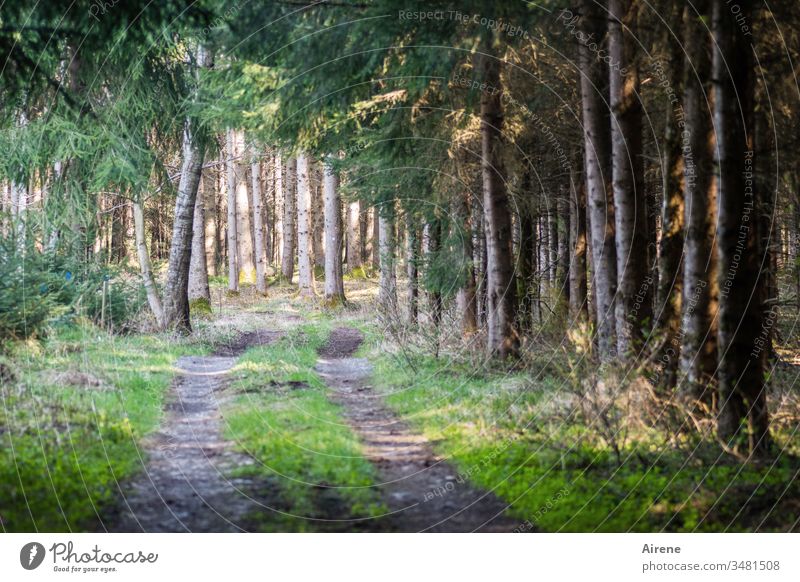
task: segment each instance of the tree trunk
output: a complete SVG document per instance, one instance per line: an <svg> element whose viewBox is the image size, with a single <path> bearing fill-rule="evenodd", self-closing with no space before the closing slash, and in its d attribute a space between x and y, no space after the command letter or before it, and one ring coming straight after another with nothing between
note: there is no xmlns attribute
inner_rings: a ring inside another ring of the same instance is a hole
<svg viewBox="0 0 800 582"><path fill-rule="evenodd" d="M685 116L678 99L679 91L682 84L683 68L676 64L682 63L683 46L673 38L668 39L673 65L669 85L674 88L668 105L662 163L662 174L663 196L661 216L662 229L659 244L658 282L656 303L655 326L660 347L658 356L659 384L662 390L670 390L675 387L678 361L677 337L680 332L681 304L683 283L682 258L684 247L684 168L684 159L682 153L682 133L679 129L679 123ZM698 37L687 38L687 43L695 43L704 36L700 33ZM680 16L672 20L679 25L686 22ZM696 49L705 50L705 43L700 42ZM692 65L697 57L697 52L692 52ZM681 11L688 16L688 8Z"/></svg>
<svg viewBox="0 0 800 582"><path fill-rule="evenodd" d="M586 263L587 253L585 183L579 183L577 174L573 172L571 176L570 221L570 241L569 248L570 258L569 275L570 293L569 297L570 317L577 321L585 321L588 317L587 265Z"/></svg>
<svg viewBox="0 0 800 582"><path fill-rule="evenodd" d="M419 281L418 283L420 250L419 232L412 214L408 214L406 223L407 231L407 266L408 288L408 321L409 325L415 325L418 320L419 290Z"/></svg>
<svg viewBox="0 0 800 582"><path fill-rule="evenodd" d="M210 295L205 247L205 227L204 190L205 181L201 180L200 188L196 198L194 210L192 244L189 273L188 297L190 301L201 299L207 300L210 304Z"/></svg>
<svg viewBox="0 0 800 582"><path fill-rule="evenodd" d="M267 263L267 257L265 245L265 241L264 210L262 206L263 202L261 188L261 170L259 160L254 156L251 162L252 202L252 207L254 238L255 269L256 287L257 293L263 295L267 295L266 269Z"/></svg>
<svg viewBox="0 0 800 582"><path fill-rule="evenodd" d="M393 313L397 305L395 262L394 219L393 208L388 204L383 206L379 212L376 207L376 219L379 225L378 251L380 255L380 269L378 302L380 307Z"/></svg>
<svg viewBox="0 0 800 582"><path fill-rule="evenodd" d="M299 153L296 161L297 173L297 219L299 286L300 297L311 297L315 296L312 248L311 217L312 206L310 177L309 179L309 158L303 153Z"/></svg>
<svg viewBox="0 0 800 582"><path fill-rule="evenodd" d="M489 54L482 57L483 81L495 90L482 92L480 115L484 209L486 230L488 323L487 347L489 352L499 358L514 357L518 354L520 342L515 325L516 296L514 285L511 213L501 146L503 126L502 93L500 70L501 62Z"/></svg>
<svg viewBox="0 0 800 582"><path fill-rule="evenodd" d="M361 229L360 201L354 201L347 204L347 270L351 273L362 266L362 255L360 231Z"/></svg>
<svg viewBox="0 0 800 582"><path fill-rule="evenodd" d="M244 131L234 131L235 146L234 147L237 159L235 165L237 219L238 247L239 251L238 262L240 279L249 283L255 283L254 237L252 232L250 200L250 195L248 185L248 154L245 144Z"/></svg>
<svg viewBox="0 0 800 582"><path fill-rule="evenodd" d="M712 382L717 363L716 320L717 298L715 230L717 194L717 179L714 173L714 159L716 147L716 136L710 120L714 97L710 81L711 67L711 40L704 19L687 10L686 31L686 50L692 55L685 87L685 112L687 132L684 145L686 153L684 160L685 204L684 212L686 225L682 308L682 330L679 347L671 342L665 352L669 358L675 350L680 349L680 369L683 382L681 393L708 413L712 412L714 392ZM708 17L708 2L700 2L695 6L700 15Z"/></svg>
<svg viewBox="0 0 800 582"><path fill-rule="evenodd" d="M570 206L569 199L566 193L562 190L556 204L558 212L557 217L558 258L557 263L556 287L558 295L558 302L557 306L562 310L567 311L569 306L570 292L569 277L571 251L569 247L570 233Z"/></svg>
<svg viewBox="0 0 800 582"><path fill-rule="evenodd" d="M609 0L609 52L612 62L618 63L622 69L610 68L610 102L612 113L611 127L613 190L616 233L617 285L616 315L617 351L621 357L631 356L641 350L645 324L651 317L651 283L648 276L647 250L647 208L643 176L642 153L642 107L639 95L639 79L635 36L638 7L632 0Z"/></svg>
<svg viewBox="0 0 800 582"><path fill-rule="evenodd" d="M282 157L280 153L276 151L274 159L273 182L273 212L274 216L273 241L273 249L274 253L270 260L272 264L278 265L282 262L284 243L284 189L283 166Z"/></svg>
<svg viewBox="0 0 800 582"><path fill-rule="evenodd" d="M758 220L753 212L756 202L751 174L753 166L753 59L751 44L738 28L736 17L725 0L712 0L712 26L715 43L712 73L715 91L715 127L718 133L717 160L719 187L719 217L717 231L720 293L719 316L719 377L720 409L718 419L718 435L728 450L739 451L743 449L754 455L766 455L771 447L765 383L766 354L759 342L763 321L762 304L764 283L760 268ZM748 23L753 20L752 0L739 0L740 14Z"/></svg>
<svg viewBox="0 0 800 582"><path fill-rule="evenodd" d="M475 305L476 287L474 269L472 262L473 249L472 240L472 214L470 206L471 193L467 190L460 195L455 202L456 206L454 216L457 220L456 228L459 229L459 237L461 244L461 250L463 254L462 261L464 271L462 275L462 284L457 293L456 302L461 318L461 331L464 336L469 336L477 332L477 323Z"/></svg>
<svg viewBox="0 0 800 582"><path fill-rule="evenodd" d="M235 155L235 143L233 130L229 128L226 132L226 161L225 165L227 181L227 242L228 264L228 291L233 292L238 292L239 286L239 255L236 184Z"/></svg>
<svg viewBox="0 0 800 582"><path fill-rule="evenodd" d="M312 202L311 206L312 210L311 229L312 236L314 267L325 268L325 250L324 223L325 225L323 183L324 179L322 175L321 165L317 162L311 161L309 174L311 187Z"/></svg>
<svg viewBox="0 0 800 582"><path fill-rule="evenodd" d="M172 237L169 256L167 281L165 287L163 304L164 310L164 323L166 328L172 328L187 333L191 331L188 295L189 269L192 251L193 226L196 198L201 177L205 149L202 138L194 125L195 121L188 117L184 125L183 144L183 164L176 198ZM208 61L206 52L201 46L197 52L197 67L205 67Z"/></svg>
<svg viewBox="0 0 800 582"><path fill-rule="evenodd" d="M134 223L135 239L143 285L145 289L147 300L159 328L164 327L164 310L154 277L149 253L146 245L145 228L145 221L141 203L135 198L133 204Z"/></svg>
<svg viewBox="0 0 800 582"><path fill-rule="evenodd" d="M342 255L341 204L339 192L339 181L338 176L329 164L325 164L323 180L325 255L325 300L328 305L339 305L345 303L342 266Z"/></svg>
<svg viewBox="0 0 800 582"><path fill-rule="evenodd" d="M592 287L595 298L596 326L598 349L601 360L607 361L616 354L615 298L617 290L617 278L613 192L611 185L610 126L607 103L609 68L584 42L579 47L581 75L581 93L584 135L587 200L591 239L592 265ZM583 34L599 40L606 37L606 14L599 10L594 0L582 0L581 5Z"/></svg>
<svg viewBox="0 0 800 582"><path fill-rule="evenodd" d="M213 170L203 171L202 184L205 226L205 235L204 248L206 256L208 275L217 276L217 258L221 252L218 246L217 229L218 231L219 214L216 202L217 198L216 186L217 182L215 174Z"/></svg>
<svg viewBox="0 0 800 582"><path fill-rule="evenodd" d="M290 158L286 166L284 185L283 243L281 266L282 277L290 284L293 279L294 270L295 242L295 217L297 196L296 192L297 176L297 158Z"/></svg>

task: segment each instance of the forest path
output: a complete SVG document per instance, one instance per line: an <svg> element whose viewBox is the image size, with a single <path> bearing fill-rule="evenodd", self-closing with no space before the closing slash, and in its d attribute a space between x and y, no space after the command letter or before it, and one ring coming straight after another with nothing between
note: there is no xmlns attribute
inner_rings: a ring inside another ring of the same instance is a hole
<svg viewBox="0 0 800 582"><path fill-rule="evenodd" d="M177 363L177 372L166 408L166 417L160 431L144 440L146 459L145 470L132 480L119 483L121 499L116 512L101 528L113 532L227 532L244 531L243 523L246 515L264 508L259 499L267 500L275 494L265 484L249 479L227 477L233 468L254 462L249 456L236 452L232 442L225 440L222 434L221 393L226 386L228 373L242 353L252 346L265 345L276 341L284 332L259 330L241 334L230 344L223 347L210 356L180 358Z"/></svg>
<svg viewBox="0 0 800 582"><path fill-rule="evenodd" d="M362 441L366 458L376 466L380 480L378 486L384 501L392 513L386 518L376 520L374 529L368 523L365 529L387 530L386 519L391 530L407 532L432 531L444 532L511 531L519 524L503 515L506 505L491 493L473 488L452 466L435 454L425 437L415 432L384 405L381 396L368 385L372 367L366 359L351 357L364 339L360 331L350 328L336 328L320 352L316 369L333 393L331 399L343 407L345 418Z"/></svg>

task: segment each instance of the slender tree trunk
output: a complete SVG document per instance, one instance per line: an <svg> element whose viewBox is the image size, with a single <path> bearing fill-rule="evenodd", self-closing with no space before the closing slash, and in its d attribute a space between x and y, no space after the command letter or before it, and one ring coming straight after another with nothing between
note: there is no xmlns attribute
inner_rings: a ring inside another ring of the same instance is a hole
<svg viewBox="0 0 800 582"><path fill-rule="evenodd" d="M464 272L462 276L463 283L456 296L456 302L461 318L461 333L468 337L477 331L477 323L475 306L476 288L474 268L472 262L473 249L472 242L472 214L470 206L471 193L465 190L455 202L456 207L454 214L458 221L459 235L463 257L463 263Z"/></svg>
<svg viewBox="0 0 800 582"><path fill-rule="evenodd" d="M279 265L282 261L284 244L284 192L283 163L281 154L276 151L274 162L275 164L273 176L273 211L274 215L273 244L274 253L271 259L275 265Z"/></svg>
<svg viewBox="0 0 800 582"><path fill-rule="evenodd" d="M259 160L254 156L251 163L252 201L254 240L254 251L256 262L255 266L256 288L257 292L262 295L267 295L266 269L267 257L265 245L265 232L263 202L261 187L261 171Z"/></svg>
<svg viewBox="0 0 800 582"><path fill-rule="evenodd" d="M235 144L234 149L238 158L234 166L236 179L236 193L238 246L239 254L238 259L239 279L251 283L255 282L254 238L252 230L250 200L250 194L248 184L248 154L245 144L244 131L234 131Z"/></svg>
<svg viewBox="0 0 800 582"><path fill-rule="evenodd" d="M310 167L310 177L312 201L312 217L311 221L312 225L312 238L314 267L325 268L325 247L324 226L325 222L324 209L323 177L320 163L311 160Z"/></svg>
<svg viewBox="0 0 800 582"><path fill-rule="evenodd" d="M720 292L719 317L719 379L720 407L718 419L718 436L730 450L739 451L743 449L754 455L766 455L771 447L765 383L766 353L759 343L763 320L762 305L764 281L760 271L758 219L752 209L757 206L752 177L746 177L753 169L753 58L751 43L739 30L736 18L725 0L712 0L712 26L715 43L712 73L715 90L715 126L718 132L717 161L719 188L719 217L717 230ZM739 0L740 16L752 23L752 0Z"/></svg>
<svg viewBox="0 0 800 582"><path fill-rule="evenodd" d="M360 201L354 201L347 204L347 271L351 273L362 266L362 255L360 230L361 230Z"/></svg>
<svg viewBox="0 0 800 582"><path fill-rule="evenodd" d="M585 190L585 183L579 183L577 174L573 172L571 176L570 221L570 241L569 250L571 263L569 269L570 293L569 297L570 311L570 317L578 321L585 321L588 317L587 263L586 207Z"/></svg>
<svg viewBox="0 0 800 582"><path fill-rule="evenodd" d="M372 266L375 271L380 269L381 252L380 249L380 227L381 223L379 219L379 212L377 207L373 207L371 214L372 214L372 227L371 240L369 246L371 257Z"/></svg>
<svg viewBox="0 0 800 582"><path fill-rule="evenodd" d="M226 132L226 157L227 197L227 242L228 264L228 291L233 292L238 292L239 286L239 235L238 230L237 209L235 157L235 143L233 130L229 128Z"/></svg>
<svg viewBox="0 0 800 582"><path fill-rule="evenodd" d="M217 197L216 186L217 180L213 170L203 171L202 182L202 188L204 209L205 229L204 245L208 274L213 276L217 276L217 258L220 252L218 246L217 232L219 219L219 215L216 203Z"/></svg>
<svg viewBox="0 0 800 582"><path fill-rule="evenodd" d="M644 325L651 317L651 284L648 279L647 247L648 243L647 212L643 175L642 154L642 109L639 93L639 78L635 36L638 7L632 0L609 0L609 51L612 61L620 64L621 69L610 68L610 102L612 113L611 129L614 208L616 231L617 288L616 315L617 353L624 357L634 355L642 346Z"/></svg>
<svg viewBox="0 0 800 582"><path fill-rule="evenodd" d="M518 318L521 328L527 332L531 332L533 328L534 318L535 297L538 296L538 279L536 273L537 258L536 239L536 216L533 202L520 207L519 226L519 250L517 266L518 272L518 295L520 299L518 307ZM526 172L524 179L524 188L523 192L527 195L531 195L529 174Z"/></svg>
<svg viewBox="0 0 800 582"><path fill-rule="evenodd" d="M490 54L482 58L484 82L494 91L484 91L481 96L480 123L481 128L482 168L488 278L487 284L488 314L488 328L487 347L489 352L499 358L514 357L518 354L520 342L515 325L516 296L514 285L511 212L501 149L503 125L502 92L500 73L501 62Z"/></svg>
<svg viewBox="0 0 800 582"><path fill-rule="evenodd" d="M559 301L557 306L565 311L568 311L570 296L569 274L570 266L570 250L569 246L570 232L570 208L569 199L566 192L562 191L557 201L558 219L557 218L558 252L556 284Z"/></svg>
<svg viewBox="0 0 800 582"><path fill-rule="evenodd" d="M617 290L617 277L613 191L611 184L611 155L610 126L607 102L609 67L584 43L580 43L581 92L585 148L585 157L587 204L591 238L592 288L595 299L595 311L598 349L601 360L607 361L616 354L615 298ZM599 10L594 0L581 0L582 33L598 40L606 38L606 14Z"/></svg>
<svg viewBox="0 0 800 582"><path fill-rule="evenodd" d="M655 328L660 337L660 352L658 361L660 386L667 391L675 387L679 356L677 348L679 341L683 281L682 258L684 243L684 197L684 160L682 152L682 133L678 125L686 119L678 96L684 69L676 64L682 62L683 48L679 42L668 38L673 65L669 84L676 91L670 95L662 160L663 194L661 217L662 226L659 247L658 283L655 319ZM681 24L688 15L688 8L683 8L684 17L674 17L675 24ZM686 40L691 43L697 43L697 37ZM705 43L701 42L699 48L704 51ZM692 63L697 57L696 53L692 53ZM704 38L701 32L699 38Z"/></svg>
<svg viewBox="0 0 800 582"><path fill-rule="evenodd" d="M312 206L311 193L311 186L309 176L309 159L303 152L297 155L297 221L299 284L299 292L301 297L311 297L315 296L312 248L311 217Z"/></svg>
<svg viewBox="0 0 800 582"><path fill-rule="evenodd" d="M153 273L150 257L146 244L145 229L145 221L142 206L138 200L134 199L133 206L135 239L142 280L149 306L155 318L159 328L164 327L164 311Z"/></svg>
<svg viewBox="0 0 800 582"><path fill-rule="evenodd" d="M379 223L378 251L380 255L380 269L378 303L384 309L392 313L397 306L394 225L394 215L393 208L387 203L380 211L376 208L376 219Z"/></svg>
<svg viewBox="0 0 800 582"><path fill-rule="evenodd" d="M342 255L341 204L339 190L339 179L337 175L329 164L325 164L323 179L325 254L325 301L330 305L338 305L345 302L342 266Z"/></svg>
<svg viewBox="0 0 800 582"><path fill-rule="evenodd" d="M195 127L192 119L188 117L184 125L183 146L183 161L175 207L172 238L170 248L167 279L163 303L165 327L185 332L191 332L188 295L189 269L192 250L193 224L197 194L201 176L205 150L202 139ZM207 52L201 47L197 52L197 67L206 67L207 61Z"/></svg>
<svg viewBox="0 0 800 582"><path fill-rule="evenodd" d="M419 232L412 214L408 214L406 223L407 231L407 265L408 287L408 324L415 325L418 320L419 290L418 273L419 269L420 247Z"/></svg>
<svg viewBox="0 0 800 582"><path fill-rule="evenodd" d="M192 249L189 270L189 276L188 297L190 301L201 299L207 300L210 306L210 295L205 247L205 222L204 195L203 188L206 182L202 179L200 189L196 197L193 222Z"/></svg>
<svg viewBox="0 0 800 582"><path fill-rule="evenodd" d="M284 197L283 234L283 252L281 264L282 276L287 282L292 283L294 271L295 241L295 208L297 199L296 188L297 180L296 176L297 172L297 158L290 158L286 165Z"/></svg>

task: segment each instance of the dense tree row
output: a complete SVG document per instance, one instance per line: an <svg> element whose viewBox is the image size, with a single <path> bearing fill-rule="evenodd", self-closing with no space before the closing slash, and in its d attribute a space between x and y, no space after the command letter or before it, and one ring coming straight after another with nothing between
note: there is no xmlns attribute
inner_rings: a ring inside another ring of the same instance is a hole
<svg viewBox="0 0 800 582"><path fill-rule="evenodd" d="M454 313L464 338L483 343L490 360L523 359L544 329L576 342L575 333L590 334L594 360L626 370L626 381L644 375L658 396L684 412L686 429L699 417L714 418L719 442L729 453L764 455L771 450L767 396L776 305L798 300L797 238L800 227L797 160L783 155L797 140L796 88L790 61L797 58L798 38L790 10L746 0L703 0L690 4L625 0L525 3L458 2L451 5L380 0L363 3L244 3L231 10L210 1L182 14L179 28L158 28L182 8L178 2L144 12L153 22L138 20L133 7L111 11L97 25L56 2L51 10L18 6L4 18L1 48L15 79L4 73L3 233L35 240L38 253L59 253L79 262L128 263L135 255L151 310L161 327L190 330L190 302L210 301L208 277L226 275L230 293L246 282L268 294L268 281L297 284L300 297L322 296L330 307L346 302L342 275L378 271L380 308L397 321L443 326L445 313ZM126 42L148 47L133 59L125 58ZM55 35L56 43L43 44L39 28ZM131 25L136 34L120 38L120 25ZM67 27L57 23L58 10L70 15ZM153 262L168 262L163 281ZM106 47L110 58L89 57ZM30 11L39 25L24 25Z"/></svg>

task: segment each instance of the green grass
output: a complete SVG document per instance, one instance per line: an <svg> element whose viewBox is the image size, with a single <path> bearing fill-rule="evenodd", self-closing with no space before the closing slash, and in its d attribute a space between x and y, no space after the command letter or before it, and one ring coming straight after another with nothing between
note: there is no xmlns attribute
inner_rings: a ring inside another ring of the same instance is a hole
<svg viewBox="0 0 800 582"><path fill-rule="evenodd" d="M521 373L475 372L474 368L425 357L415 357L416 374L404 361L374 353L376 384L386 392L388 404L435 444L437 451L454 463L461 475L484 489L490 489L512 505L511 515L544 531L715 531L778 530L790 528L796 516L800 492L796 460L785 457L773 466L742 465L721 457L714 443L701 444L686 463L687 452L656 445L647 437L632 441L622 450L622 464L585 425L547 421L547 401L561 389L555 378L545 378L532 382Z"/></svg>
<svg viewBox="0 0 800 582"><path fill-rule="evenodd" d="M250 475L275 484L278 491L278 505L283 514L267 511L254 517L256 528L265 531L311 531L326 527L316 519L343 518L364 518L381 514L385 511L374 488L376 474L373 467L362 455L359 440L342 418L340 407L330 402L326 387L313 369L317 358L317 349L328 339L331 323L317 316L318 322L300 326L272 345L249 349L234 369L233 389L240 394L226 411L226 437L234 441L241 450L253 456L258 462L237 471L242 475Z"/></svg>
<svg viewBox="0 0 800 582"><path fill-rule="evenodd" d="M180 355L202 353L204 348L181 340L159 336L112 336L93 327L73 327L58 330L44 346L29 345L27 353L19 353L13 361L17 381L0 385L2 404L0 411L0 515L4 531L80 531L95 527L98 512L118 494L116 482L130 476L142 467L137 441L156 427L162 418L163 399L173 376L172 364Z"/></svg>

